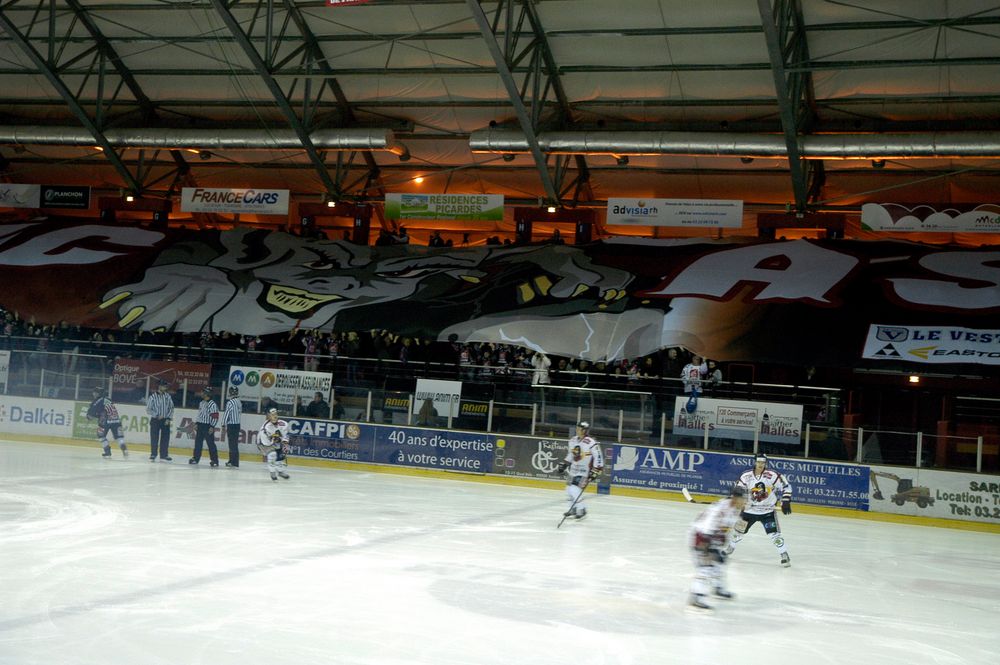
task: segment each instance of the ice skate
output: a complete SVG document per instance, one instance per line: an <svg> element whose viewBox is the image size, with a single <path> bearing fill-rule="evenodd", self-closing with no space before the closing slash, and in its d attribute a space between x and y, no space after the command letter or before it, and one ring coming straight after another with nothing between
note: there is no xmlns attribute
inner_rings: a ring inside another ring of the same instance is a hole
<svg viewBox="0 0 1000 665"><path fill-rule="evenodd" d="M200 461L194 458L190 458L188 462L189 465L197 465L199 462Z"/></svg>
<svg viewBox="0 0 1000 665"><path fill-rule="evenodd" d="M780 562L783 567L790 567L790 556L786 553L782 553L781 556Z"/></svg>
<svg viewBox="0 0 1000 665"><path fill-rule="evenodd" d="M290 478L289 474L283 471L278 471L278 476L286 480Z"/></svg>
<svg viewBox="0 0 1000 665"><path fill-rule="evenodd" d="M720 588L714 589L714 595L719 598L730 600L734 598L734 594L726 589Z"/></svg>
<svg viewBox="0 0 1000 665"><path fill-rule="evenodd" d="M168 456L167 456L159 458L163 461L170 462L172 462L172 457Z"/></svg>
<svg viewBox="0 0 1000 665"><path fill-rule="evenodd" d="M587 513L586 508L577 508L576 510L575 517L577 520L585 518Z"/></svg>
<svg viewBox="0 0 1000 665"><path fill-rule="evenodd" d="M703 594L691 594L688 601L688 609L695 611L712 611L713 608L705 602Z"/></svg>
<svg viewBox="0 0 1000 665"><path fill-rule="evenodd" d="M734 552L734 547L731 543L722 550L722 554L728 557L730 555Z"/></svg>
<svg viewBox="0 0 1000 665"><path fill-rule="evenodd" d="M155 462L157 458L156 457L155 455L151 455L149 458L150 463L151 462Z"/></svg>
<svg viewBox="0 0 1000 665"><path fill-rule="evenodd" d="M128 451L125 445L121 445L123 446L120 446L123 457L123 458L127 459L129 455Z"/></svg>
<svg viewBox="0 0 1000 665"><path fill-rule="evenodd" d="M564 512L563 516L566 517L570 517L574 515L575 513L575 508L570 508L570 509L565 512Z"/></svg>
<svg viewBox="0 0 1000 665"><path fill-rule="evenodd" d="M278 479L278 477L276 473L275 472L271 472L270 475L272 481L277 481Z"/></svg>
<svg viewBox="0 0 1000 665"><path fill-rule="evenodd" d="M218 467L220 463L216 462L211 462L210 465L210 467Z"/></svg>
<svg viewBox="0 0 1000 665"><path fill-rule="evenodd" d="M102 455L103 458L110 458L112 455L111 451L110 446L106 446L103 450Z"/></svg>
<svg viewBox="0 0 1000 665"><path fill-rule="evenodd" d="M226 468L239 468L239 466L238 465L234 465L232 462L228 461L225 463Z"/></svg>

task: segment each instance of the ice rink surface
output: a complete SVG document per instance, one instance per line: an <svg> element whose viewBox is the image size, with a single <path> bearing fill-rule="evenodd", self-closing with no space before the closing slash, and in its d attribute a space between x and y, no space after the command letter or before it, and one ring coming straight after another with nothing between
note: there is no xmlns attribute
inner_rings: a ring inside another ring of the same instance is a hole
<svg viewBox="0 0 1000 665"><path fill-rule="evenodd" d="M180 452L173 463L150 463L143 447L129 459L101 460L99 449L0 441L0 664L190 665L365 664L719 664L749 662L895 665L1000 664L1000 535L795 513L782 521L793 565L785 570L759 526L742 542L727 569L734 601L718 601L713 614L691 613L684 608L692 569L685 541L688 526L702 507L679 502L588 495L590 516L555 529L565 505L562 492L428 478L291 466L292 480L273 484L255 456L237 470L190 467Z"/></svg>

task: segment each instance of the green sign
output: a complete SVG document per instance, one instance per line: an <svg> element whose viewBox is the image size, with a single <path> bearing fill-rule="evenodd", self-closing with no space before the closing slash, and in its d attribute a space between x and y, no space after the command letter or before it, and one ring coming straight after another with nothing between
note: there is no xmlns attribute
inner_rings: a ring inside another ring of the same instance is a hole
<svg viewBox="0 0 1000 665"><path fill-rule="evenodd" d="M385 214L390 219L399 220L414 219L503 221L503 195L475 194L417 194L387 193L385 201Z"/></svg>
<svg viewBox="0 0 1000 665"><path fill-rule="evenodd" d="M89 402L74 402L73 430L72 437L78 439L97 439L98 422L97 419L88 419L87 414L90 404Z"/></svg>

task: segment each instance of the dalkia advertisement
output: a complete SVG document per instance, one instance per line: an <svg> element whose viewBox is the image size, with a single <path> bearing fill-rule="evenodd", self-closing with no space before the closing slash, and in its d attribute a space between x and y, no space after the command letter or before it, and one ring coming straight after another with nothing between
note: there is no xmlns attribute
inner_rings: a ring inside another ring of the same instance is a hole
<svg viewBox="0 0 1000 665"><path fill-rule="evenodd" d="M466 220L503 221L503 195L472 194L417 194L387 193L385 201L385 213L387 218L400 220L413 219Z"/></svg>

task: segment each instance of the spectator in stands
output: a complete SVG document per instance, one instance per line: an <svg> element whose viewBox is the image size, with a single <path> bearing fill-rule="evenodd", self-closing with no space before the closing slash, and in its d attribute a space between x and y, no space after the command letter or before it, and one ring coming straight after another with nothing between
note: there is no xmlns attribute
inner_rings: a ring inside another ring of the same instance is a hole
<svg viewBox="0 0 1000 665"><path fill-rule="evenodd" d="M706 388L711 392L715 392L720 387L723 380L723 377L721 369L714 360L709 360L707 363L708 373L706 378L707 382Z"/></svg>
<svg viewBox="0 0 1000 665"><path fill-rule="evenodd" d="M419 410L416 424L419 426L437 426L439 415L431 398L426 398L422 404Z"/></svg>
<svg viewBox="0 0 1000 665"><path fill-rule="evenodd" d="M445 246L445 242L441 236L440 231L434 230L431 234L429 240L428 246L436 248Z"/></svg>
<svg viewBox="0 0 1000 665"><path fill-rule="evenodd" d="M333 420L342 420L346 417L346 413L344 408L340 401L334 398L333 403L332 415L331 416Z"/></svg>
<svg viewBox="0 0 1000 665"><path fill-rule="evenodd" d="M549 372L551 364L551 360L543 353L539 351L532 356L531 365L534 370L532 377L532 385L547 385L551 383L551 378Z"/></svg>
<svg viewBox="0 0 1000 665"><path fill-rule="evenodd" d="M707 375L708 371L708 367L701 357L702 356L694 355L690 363L685 366L680 375L683 381L685 394L691 394L694 390L698 393L702 392L702 381Z"/></svg>
<svg viewBox="0 0 1000 665"><path fill-rule="evenodd" d="M304 414L309 417L316 418L330 418L330 406L326 401L322 392L315 392L312 401L304 408Z"/></svg>

